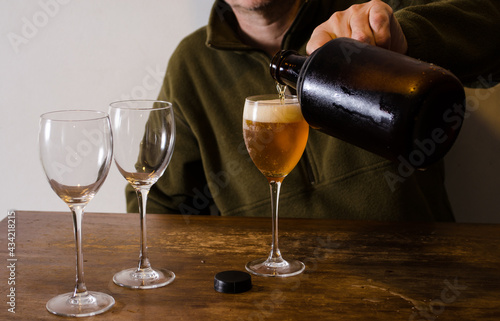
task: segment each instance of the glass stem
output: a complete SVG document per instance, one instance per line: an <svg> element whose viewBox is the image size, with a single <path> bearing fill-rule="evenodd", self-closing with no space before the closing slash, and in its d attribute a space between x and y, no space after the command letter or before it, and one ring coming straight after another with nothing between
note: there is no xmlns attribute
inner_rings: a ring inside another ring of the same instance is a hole
<svg viewBox="0 0 500 321"><path fill-rule="evenodd" d="M269 179L270 188L271 196L272 218L272 244L271 251L269 255L268 260L274 263L280 263L283 261L278 245L278 207L280 191L281 184L283 179Z"/></svg>
<svg viewBox="0 0 500 321"><path fill-rule="evenodd" d="M71 205L70 208L72 212L73 220L74 231L76 246L76 258L77 262L76 267L76 284L73 296L74 297L85 295L87 294L87 289L84 280L83 258L82 245L82 235L81 231L84 205Z"/></svg>
<svg viewBox="0 0 500 321"><path fill-rule="evenodd" d="M141 271L152 268L148 257L147 248L147 238L146 215L146 209L147 199L149 191L149 188L140 187L136 191L138 199L140 216L140 225L141 229L140 242L141 249L140 250L140 254L138 267L138 271Z"/></svg>

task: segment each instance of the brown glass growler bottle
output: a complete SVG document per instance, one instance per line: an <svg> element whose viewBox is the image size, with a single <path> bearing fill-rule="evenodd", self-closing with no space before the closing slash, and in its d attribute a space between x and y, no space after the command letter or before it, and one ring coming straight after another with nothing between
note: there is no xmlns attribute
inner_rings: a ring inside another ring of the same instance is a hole
<svg viewBox="0 0 500 321"><path fill-rule="evenodd" d="M330 135L396 162L405 162L416 168L422 169L439 160L448 152L456 139L462 125L465 106L465 95L463 86L456 76L443 68L384 49L347 38L337 38L322 46L308 57L302 56L293 51L281 51L274 56L270 65L272 77L280 83L296 89L303 115L310 126Z"/></svg>

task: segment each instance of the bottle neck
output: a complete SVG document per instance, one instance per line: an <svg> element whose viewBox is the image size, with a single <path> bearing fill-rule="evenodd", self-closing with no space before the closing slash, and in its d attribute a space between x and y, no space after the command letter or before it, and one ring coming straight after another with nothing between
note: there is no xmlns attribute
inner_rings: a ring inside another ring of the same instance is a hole
<svg viewBox="0 0 500 321"><path fill-rule="evenodd" d="M299 55L296 51L288 50L282 50L275 55L272 60L270 64L270 68L271 76L279 83L290 87L296 89L299 75L301 69L307 58L307 57Z"/></svg>

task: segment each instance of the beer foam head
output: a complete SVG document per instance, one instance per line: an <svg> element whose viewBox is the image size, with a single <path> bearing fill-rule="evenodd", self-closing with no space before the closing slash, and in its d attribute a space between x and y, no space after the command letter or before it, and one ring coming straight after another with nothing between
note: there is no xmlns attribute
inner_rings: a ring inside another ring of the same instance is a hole
<svg viewBox="0 0 500 321"><path fill-rule="evenodd" d="M303 119L300 106L294 99L286 99L284 104L278 99L274 99L272 100L254 102L246 102L246 104L253 104L253 106L247 106L244 110L244 119L259 122L271 122L276 123L297 122Z"/></svg>

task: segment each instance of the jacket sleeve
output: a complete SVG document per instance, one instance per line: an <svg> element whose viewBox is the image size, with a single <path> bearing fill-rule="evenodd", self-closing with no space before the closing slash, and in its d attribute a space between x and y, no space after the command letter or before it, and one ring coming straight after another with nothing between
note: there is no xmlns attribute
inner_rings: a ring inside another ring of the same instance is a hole
<svg viewBox="0 0 500 321"><path fill-rule="evenodd" d="M500 81L500 1L496 0L489 1L485 0L476 1L464 0L450 0L448 1L435 1L425 4L409 6L399 10L395 9L395 15L399 22L408 41L408 55L441 66L450 70L467 86L491 87Z"/></svg>

